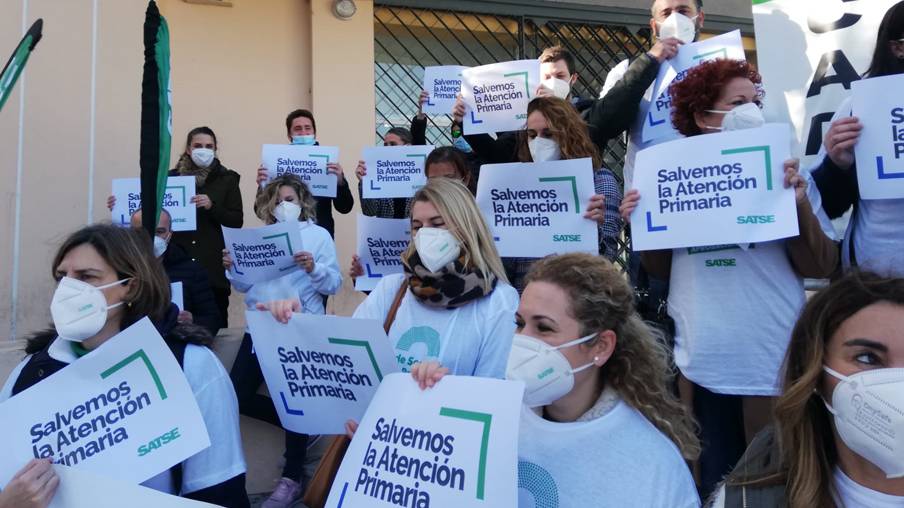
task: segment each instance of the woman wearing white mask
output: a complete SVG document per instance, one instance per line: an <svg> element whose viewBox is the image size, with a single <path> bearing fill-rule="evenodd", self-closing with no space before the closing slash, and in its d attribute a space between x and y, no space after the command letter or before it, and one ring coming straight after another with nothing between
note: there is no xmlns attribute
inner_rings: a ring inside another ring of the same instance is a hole
<svg viewBox="0 0 904 508"><path fill-rule="evenodd" d="M783 391L776 403L774 426L758 434L716 497L713 507L771 508L777 506L804 507L887 508L904 506L904 339L900 332L904 325L904 280L883 277L870 273L852 272L809 299L794 329L784 367Z"/></svg>
<svg viewBox="0 0 904 508"><path fill-rule="evenodd" d="M563 506L692 508L701 504L690 472L685 461L695 458L699 448L691 417L670 390L670 370L666 351L634 309L634 292L619 269L606 260L585 253L546 257L533 265L516 316L517 327L505 377L526 383L519 432L518 467L519 507ZM434 386L448 370L437 363L418 364L411 373L423 389Z"/></svg>
<svg viewBox="0 0 904 508"><path fill-rule="evenodd" d="M235 394L225 370L213 352L207 347L213 339L207 330L196 325L177 323L178 308L170 302L170 285L160 263L153 257L151 243L146 232L104 224L84 227L67 238L59 249L52 264L52 272L59 283L49 306L54 328L37 333L29 338L26 348L27 357L13 370L0 392L0 403L36 384L53 379L54 374L102 345L121 331L144 317L148 317L166 342L181 366L198 404L210 438L211 446L187 459L174 469L165 471L142 484L167 493L223 506L242 508L249 506L245 488L245 469Z"/></svg>
<svg viewBox="0 0 904 508"><path fill-rule="evenodd" d="M324 297L336 293L341 285L341 276L337 262L334 242L327 231L314 223L316 205L310 190L300 178L291 173L273 179L258 195L255 205L256 214L267 224L282 222L298 223L304 250L293 254L295 261L301 269L278 278L253 284L244 284L231 278L229 271L233 262L225 249L222 262L235 289L245 295L245 304L248 309L254 309L258 303L284 299L297 299L303 312L309 314L325 314ZM280 421L271 400L257 393L264 378L253 350L252 338L247 329L230 374L238 396L240 412L280 427ZM305 459L308 439L307 435L286 431L285 465L280 479L272 495L264 504L264 508L288 506L302 494L301 477Z"/></svg>
<svg viewBox="0 0 904 508"><path fill-rule="evenodd" d="M795 189L800 236L753 245L726 245L642 252L642 262L651 275L670 281L668 311L676 325L674 359L682 375L679 385L685 402L692 405L701 429L702 452L700 457L701 491L705 497L741 455L748 442L768 421L773 397L779 393L779 369L797 313L804 303L803 277L829 277L837 262L837 246L827 234L832 234L831 225L819 207L818 194L807 183L807 175L798 174L798 160L784 162L784 185ZM685 79L671 86L674 126L685 136L757 127L765 123L759 106L762 95L760 75L745 61L719 59L706 62L689 71ZM626 220L642 197L633 189L626 194L621 209ZM636 168L637 172L656 168Z"/></svg>

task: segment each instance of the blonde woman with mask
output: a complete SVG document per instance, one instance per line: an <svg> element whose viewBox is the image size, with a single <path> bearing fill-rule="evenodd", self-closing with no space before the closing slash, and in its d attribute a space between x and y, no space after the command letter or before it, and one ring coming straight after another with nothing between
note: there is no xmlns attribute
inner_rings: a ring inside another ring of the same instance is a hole
<svg viewBox="0 0 904 508"><path fill-rule="evenodd" d="M634 309L634 293L622 273L609 262L597 256L581 253L543 258L532 265L516 316L517 327L505 377L526 383L519 433L519 507L561 506L694 508L700 504L692 476L684 460L694 459L700 450L691 418L669 388L670 370L666 352ZM411 373L423 389L433 387L449 370L436 362L418 364Z"/></svg>
<svg viewBox="0 0 904 508"><path fill-rule="evenodd" d="M234 288L245 295L246 308L253 309L258 303L278 299L298 299L302 311L309 314L325 314L324 296L335 294L341 285L341 276L337 262L334 242L327 231L314 223L316 205L311 192L301 179L294 175L288 174L274 179L258 194L254 209L259 218L267 224L279 222L294 222L298 225L305 250L294 254L295 261L301 269L279 278L250 285L231 279L229 269L233 263L227 251L223 250L223 264ZM247 329L230 374L237 394L241 413L278 426L280 422L271 400L256 392L264 379L252 347L252 339ZM286 431L285 463L281 478L270 498L263 504L263 508L276 508L288 506L302 495L301 478L309 436Z"/></svg>

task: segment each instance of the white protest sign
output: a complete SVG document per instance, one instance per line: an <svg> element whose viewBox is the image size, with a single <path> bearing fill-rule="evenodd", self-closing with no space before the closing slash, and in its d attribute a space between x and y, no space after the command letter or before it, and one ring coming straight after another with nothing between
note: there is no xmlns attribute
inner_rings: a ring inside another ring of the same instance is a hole
<svg viewBox="0 0 904 508"><path fill-rule="evenodd" d="M446 376L431 389L421 390L409 374L398 373L385 378L359 426L335 478L326 506L352 508L396 505L400 506L472 508L513 507L517 505L517 448L520 408L524 388L521 382L462 376Z"/></svg>
<svg viewBox="0 0 904 508"><path fill-rule="evenodd" d="M641 198L631 218L633 247L637 251L674 248L761 242L798 235L798 227L794 189L784 188L783 162L789 158L789 126L785 124L769 124L761 128L693 136L653 146L637 153L633 186L640 192Z"/></svg>
<svg viewBox="0 0 904 508"><path fill-rule="evenodd" d="M172 231L194 231L196 227L197 206L189 201L196 195L196 179L192 176L170 176L167 181L162 207L167 210L172 218ZM121 178L112 180L112 194L117 199L112 211L112 223L123 226L129 226L132 214L141 207L140 178Z"/></svg>
<svg viewBox="0 0 904 508"><path fill-rule="evenodd" d="M676 56L662 64L654 87L656 100L650 101L649 109L646 113L642 129L642 139L644 143L667 136L675 137L677 133L672 124L671 117L672 108L668 87L673 83L682 81L692 68L705 61L721 58L740 60L746 60L744 52L740 31L736 30L706 40L681 46Z"/></svg>
<svg viewBox="0 0 904 508"><path fill-rule="evenodd" d="M769 121L791 123L794 127L794 138L797 144L792 153L801 159L801 167L808 168L814 163L830 120L839 105L850 95L851 83L857 81L869 68L876 42L879 25L887 10L900 0L873 0L866 2L848 2L817 0L756 0L752 5L759 70L762 75L766 97L764 113Z"/></svg>
<svg viewBox="0 0 904 508"><path fill-rule="evenodd" d="M355 289L359 291L372 291L383 276L404 272L400 256L407 248L410 241L410 219L389 219L370 217L359 214L357 218L357 253L364 271L364 275L356 278Z"/></svg>
<svg viewBox="0 0 904 508"><path fill-rule="evenodd" d="M336 197L337 176L327 172L327 164L338 162L339 158L339 152L337 147L278 144L264 144L262 148L262 166L268 170L269 180L290 172L300 177L308 186L314 196L325 197Z"/></svg>
<svg viewBox="0 0 904 508"><path fill-rule="evenodd" d="M423 108L424 113L433 115L440 114L450 114L461 88L462 78L462 71L469 67L463 66L430 66L424 68L423 90L428 91L429 97Z"/></svg>
<svg viewBox="0 0 904 508"><path fill-rule="evenodd" d="M863 126L859 140L855 146L856 166L860 196L864 199L887 199L904 198L904 96L901 92L904 88L904 75L894 75L863 80L852 83L853 97L852 101L853 115L859 118Z"/></svg>
<svg viewBox="0 0 904 508"><path fill-rule="evenodd" d="M381 382L388 373L399 372L394 351L379 321L309 314L293 314L288 324L278 323L269 312L247 311L246 316L255 351L276 409L283 427L295 432L309 434L343 434L345 422L350 419L360 420Z"/></svg>
<svg viewBox="0 0 904 508"><path fill-rule="evenodd" d="M172 282L171 285L171 302L175 304L179 309L180 311L185 310L184 305L183 282Z"/></svg>
<svg viewBox="0 0 904 508"><path fill-rule="evenodd" d="M408 198L413 196L415 192L426 184L425 163L427 156L435 147L431 145L413 146L392 146L368 147L364 149L362 157L366 164L367 172L362 181L362 191L364 199L382 198Z"/></svg>
<svg viewBox="0 0 904 508"><path fill-rule="evenodd" d="M125 504L130 508L215 508L215 505L171 495L149 488L116 480L79 469L56 465L55 470L60 480L57 490L48 508L122 508Z"/></svg>
<svg viewBox="0 0 904 508"><path fill-rule="evenodd" d="M249 284L277 278L300 269L293 259L293 254L302 251L303 247L298 222L289 221L251 229L239 229L222 226L225 245L233 262L230 270L234 279Z"/></svg>
<svg viewBox="0 0 904 508"><path fill-rule="evenodd" d="M4 453L0 460L0 486L4 486L20 467L35 457L53 457L56 463L81 468L132 483L141 483L210 446L207 430L191 388L174 356L149 320L143 318L96 349L50 377L0 404L0 432L4 437ZM69 347L69 343L58 341L52 347Z"/></svg>
<svg viewBox="0 0 904 508"><path fill-rule="evenodd" d="M539 72L539 61L535 59L505 62L469 68L462 71L461 95L466 105L463 128L465 134L491 133L524 129L526 122L528 105L540 83Z"/></svg>
<svg viewBox="0 0 904 508"><path fill-rule="evenodd" d="M590 199L594 194L592 159L586 158L538 163L514 163L486 165L482 166L477 192L477 202L493 234L500 256L537 258L556 253L581 252L598 253L598 230L596 222L582 217Z"/></svg>

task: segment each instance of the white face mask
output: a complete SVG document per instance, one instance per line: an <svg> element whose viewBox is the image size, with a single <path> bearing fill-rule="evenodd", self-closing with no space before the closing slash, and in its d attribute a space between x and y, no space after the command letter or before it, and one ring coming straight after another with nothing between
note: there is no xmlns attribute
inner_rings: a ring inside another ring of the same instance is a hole
<svg viewBox="0 0 904 508"><path fill-rule="evenodd" d="M153 248L155 257L159 258L164 254L167 249L168 245L168 241L160 237L155 235L153 241Z"/></svg>
<svg viewBox="0 0 904 508"><path fill-rule="evenodd" d="M672 12L663 22L659 24L659 39L665 39L673 37L681 41L686 44L692 43L696 37L697 28L696 23L697 16L690 18L677 12Z"/></svg>
<svg viewBox="0 0 904 508"><path fill-rule="evenodd" d="M859 372L848 376L844 376L828 367L822 366L826 372L841 381L834 388L831 405L824 401L828 411L832 413L837 431L845 445L855 453L881 469L888 478L898 478L904 476L904 368L884 368Z"/></svg>
<svg viewBox="0 0 904 508"><path fill-rule="evenodd" d="M766 123L761 109L756 104L751 102L736 107L729 111L713 110L706 110L710 113L721 113L725 115L723 119L721 127L716 127L706 126L710 130L733 131L761 127Z"/></svg>
<svg viewBox="0 0 904 508"><path fill-rule="evenodd" d="M552 91L554 96L562 99L566 99L570 93L570 82L556 78L550 78L541 82L542 86Z"/></svg>
<svg viewBox="0 0 904 508"><path fill-rule="evenodd" d="M274 209L273 214L274 218L279 222L298 221L302 210L300 206L293 202L283 201Z"/></svg>
<svg viewBox="0 0 904 508"><path fill-rule="evenodd" d="M201 168L208 168L214 160L215 154L214 150L206 148L196 148L191 151L191 158L195 165Z"/></svg>
<svg viewBox="0 0 904 508"><path fill-rule="evenodd" d="M52 299L50 309L55 329L61 338L71 341L80 342L97 334L106 324L108 310L121 306L123 302L108 306L102 290L126 282L128 278L97 287L79 280L67 277L63 277L60 281Z"/></svg>
<svg viewBox="0 0 904 508"><path fill-rule="evenodd" d="M519 380L525 382L524 404L530 407L535 407L548 405L569 393L574 388L574 374L594 366L594 361L574 369L560 350L586 342L596 337L595 333L554 347L536 338L521 334L515 334L506 369L506 378L510 380Z"/></svg>
<svg viewBox="0 0 904 508"><path fill-rule="evenodd" d="M561 156L559 145L555 140L539 136L528 142L529 149L533 162L544 162L560 160Z"/></svg>
<svg viewBox="0 0 904 508"><path fill-rule="evenodd" d="M417 233L414 239L416 251L423 265L431 272L438 272L444 267L458 258L461 250L458 240L447 229L428 227L422 227Z"/></svg>

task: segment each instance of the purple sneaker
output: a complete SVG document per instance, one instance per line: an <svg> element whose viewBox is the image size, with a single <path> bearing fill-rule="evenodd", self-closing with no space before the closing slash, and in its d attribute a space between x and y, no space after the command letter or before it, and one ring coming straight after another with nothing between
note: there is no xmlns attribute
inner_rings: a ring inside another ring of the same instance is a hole
<svg viewBox="0 0 904 508"><path fill-rule="evenodd" d="M288 508L297 500L302 496L302 488L299 483L288 478L282 477L278 482L276 488L270 496L261 506L261 508Z"/></svg>

